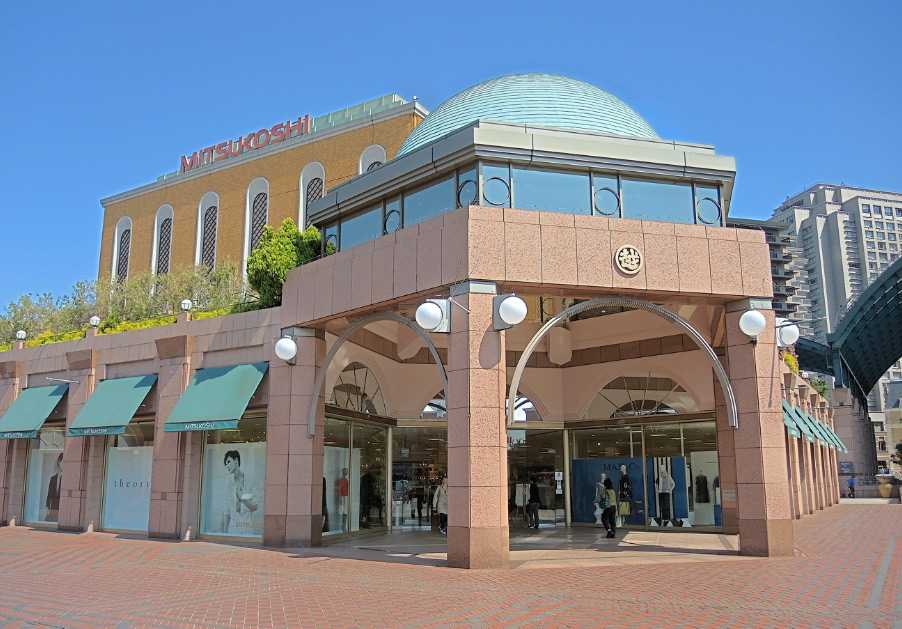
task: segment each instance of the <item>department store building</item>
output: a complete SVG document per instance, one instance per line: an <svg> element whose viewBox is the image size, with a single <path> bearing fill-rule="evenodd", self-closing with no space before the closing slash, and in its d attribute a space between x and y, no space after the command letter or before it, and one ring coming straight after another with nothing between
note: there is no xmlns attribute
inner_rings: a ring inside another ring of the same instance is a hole
<svg viewBox="0 0 902 629"><path fill-rule="evenodd" d="M170 538L242 539L272 546L312 546L371 532L435 531L442 520L435 494L446 480L448 562L455 567L504 566L511 536L524 531L531 484L539 494L539 530L597 526L599 491L609 479L617 497L614 511L620 528L738 533L742 554L791 555L793 520L838 502L836 452L841 448L827 403L781 361L773 313L769 254L763 231L726 228L736 162L707 145L663 139L628 105L594 86L563 77L533 74L502 77L468 88L429 113L420 103L389 96L319 118L302 117L184 155L179 172L105 200L99 275L120 277L230 259L243 264L265 226L289 216L324 233L323 257L289 272L280 307L193 322L188 311L173 325L79 340L0 354L0 513L3 522L78 531L103 530Z"/></svg>

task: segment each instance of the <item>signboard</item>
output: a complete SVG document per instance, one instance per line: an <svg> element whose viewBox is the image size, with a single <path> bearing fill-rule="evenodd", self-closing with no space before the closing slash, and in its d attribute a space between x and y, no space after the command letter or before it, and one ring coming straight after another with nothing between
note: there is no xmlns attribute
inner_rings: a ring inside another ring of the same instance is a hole
<svg viewBox="0 0 902 629"><path fill-rule="evenodd" d="M297 119L293 124L290 120L283 123L279 123L269 128L264 128L233 140L229 140L195 151L191 154L182 156L179 173L184 173L227 159L237 157L244 153L260 149L272 144L276 144L297 136L309 134L312 130L312 117L307 114Z"/></svg>
<svg viewBox="0 0 902 629"><path fill-rule="evenodd" d="M854 474L854 462L850 461L839 461L838 464L840 474Z"/></svg>

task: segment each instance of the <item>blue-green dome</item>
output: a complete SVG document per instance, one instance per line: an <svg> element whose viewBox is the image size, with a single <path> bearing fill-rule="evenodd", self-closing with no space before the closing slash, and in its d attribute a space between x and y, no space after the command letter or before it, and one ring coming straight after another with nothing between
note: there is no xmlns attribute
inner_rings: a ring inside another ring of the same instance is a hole
<svg viewBox="0 0 902 629"><path fill-rule="evenodd" d="M658 139L656 132L639 114L618 98L588 83L557 75L539 74L521 74L503 76L470 87L447 100L427 116L421 124L411 132L400 149L399 156L412 151L477 120L484 120L574 130L580 130L652 139Z"/></svg>

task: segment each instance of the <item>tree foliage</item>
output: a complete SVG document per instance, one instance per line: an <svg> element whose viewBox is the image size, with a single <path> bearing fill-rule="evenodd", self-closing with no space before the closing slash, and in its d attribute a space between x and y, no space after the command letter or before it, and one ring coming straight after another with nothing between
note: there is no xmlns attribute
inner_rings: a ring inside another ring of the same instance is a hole
<svg viewBox="0 0 902 629"><path fill-rule="evenodd" d="M266 225L260 242L248 258L247 267L248 283L258 295L260 307L271 307L281 304L282 288L287 274L291 269L320 257L322 243L320 233L313 225L303 232L299 231L297 225L289 217L276 229Z"/></svg>

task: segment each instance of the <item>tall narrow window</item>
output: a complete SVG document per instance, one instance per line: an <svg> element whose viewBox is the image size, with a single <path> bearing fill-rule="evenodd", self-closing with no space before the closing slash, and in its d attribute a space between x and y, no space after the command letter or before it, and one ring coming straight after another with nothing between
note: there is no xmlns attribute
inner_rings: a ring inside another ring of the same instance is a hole
<svg viewBox="0 0 902 629"><path fill-rule="evenodd" d="M359 174L370 172L382 166L386 161L386 151L381 145L375 144L367 147L362 153L359 162Z"/></svg>
<svg viewBox="0 0 902 629"><path fill-rule="evenodd" d="M219 196L215 193L209 192L204 194L199 205L198 210L197 238L195 264L205 266L211 269L215 268L216 254L216 245L218 221Z"/></svg>
<svg viewBox="0 0 902 629"><path fill-rule="evenodd" d="M124 281L128 277L130 254L130 250L132 231L132 220L128 217L122 217L116 225L113 242L112 261L111 275L115 281Z"/></svg>
<svg viewBox="0 0 902 629"><path fill-rule="evenodd" d="M128 266L130 249L131 229L126 229L121 232L119 239L118 253L116 267L116 277L117 281L123 281L127 278L128 272Z"/></svg>
<svg viewBox="0 0 902 629"><path fill-rule="evenodd" d="M172 236L173 210L171 205L167 204L160 207L157 212L155 221L154 240L152 253L151 268L153 273L160 275L169 273L171 266Z"/></svg>
<svg viewBox="0 0 902 629"><path fill-rule="evenodd" d="M203 220L203 230L201 254L201 263L211 269L215 266L216 246L216 234L218 214L218 210L217 206L211 206L205 210Z"/></svg>
<svg viewBox="0 0 902 629"><path fill-rule="evenodd" d="M298 225L301 230L305 228L307 220L308 208L311 203L322 197L325 191L324 183L325 181L325 172L321 163L317 162L311 162L304 167L300 175L299 186L299 202Z"/></svg>
<svg viewBox="0 0 902 629"><path fill-rule="evenodd" d="M246 268L247 260L252 251L258 246L268 220L269 182L264 178L255 178L248 187L246 197L245 232L244 253L244 268Z"/></svg>

